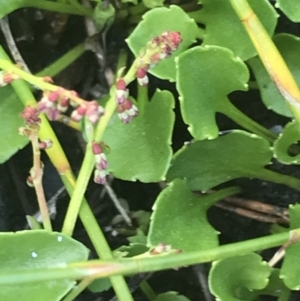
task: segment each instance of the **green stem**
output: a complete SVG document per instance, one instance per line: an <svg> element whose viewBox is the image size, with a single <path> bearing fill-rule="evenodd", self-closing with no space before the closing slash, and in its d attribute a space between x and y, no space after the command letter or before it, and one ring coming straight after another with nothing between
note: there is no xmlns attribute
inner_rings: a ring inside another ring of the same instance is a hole
<svg viewBox="0 0 300 301"><path fill-rule="evenodd" d="M260 170L259 173L256 174L255 177L260 179L270 181L276 183L285 185L295 189L296 190L300 191L300 179L288 175L284 175L270 170L263 168L265 169Z"/></svg>
<svg viewBox="0 0 300 301"><path fill-rule="evenodd" d="M52 77L60 73L60 72L66 68L78 58L85 52L85 48L84 43L81 43L69 51L49 66L45 68L36 74L36 76L41 77L48 76Z"/></svg>
<svg viewBox="0 0 300 301"><path fill-rule="evenodd" d="M89 17L93 17L93 10L88 8L84 7L80 10L72 5L48 1L26 0L23 5L18 7L18 8L25 7L30 7L57 12L60 13L70 14L81 15Z"/></svg>
<svg viewBox="0 0 300 301"><path fill-rule="evenodd" d="M62 232L68 235L72 235L75 225L78 214L81 204L82 199L92 172L94 168L95 162L94 154L92 152L91 141L87 145L85 156L82 165L76 184L66 215L63 226ZM116 108L116 103L114 97L111 97L107 103L105 109L105 113L98 124L95 135L95 142L101 142L106 128L110 119L112 116Z"/></svg>
<svg viewBox="0 0 300 301"><path fill-rule="evenodd" d="M140 115L142 116L145 110L145 107L149 101L148 94L148 86L142 86L137 83L137 97L139 112Z"/></svg>
<svg viewBox="0 0 300 301"><path fill-rule="evenodd" d="M73 175L69 170L69 164L61 146L54 133L47 119L42 114L41 116L42 122L40 132L40 139L50 138L53 142L53 148L46 150L50 158L58 158L57 162L53 162L55 166L58 170L62 180L70 196L72 196L74 192L73 186L75 185L75 179ZM109 246L86 200L83 198L79 214L82 222L92 242L99 257L104 259L108 259L112 258ZM27 84L22 80L13 81L12 85L18 96L25 106L36 106L36 102ZM123 277L121 276L115 276L110 278L113 287L120 301L133 301L128 287ZM9 64L11 64L8 57L2 48L0 48L0 60L7 60ZM83 277L91 275L86 273Z"/></svg>
<svg viewBox="0 0 300 301"><path fill-rule="evenodd" d="M228 101L228 103L226 103L226 110L224 106L224 109L220 112L227 116L238 124L240 125L251 132L252 132L262 137L268 141L269 141L272 145L277 138L277 135L262 126L258 123L253 120L236 108L232 103Z"/></svg>
<svg viewBox="0 0 300 301"><path fill-rule="evenodd" d="M72 301L87 287L94 281L94 278L92 277L86 277L67 294L61 301Z"/></svg>
<svg viewBox="0 0 300 301"><path fill-rule="evenodd" d="M140 285L140 289L141 289L148 299L150 301L156 300L156 295L154 291L147 281L145 280L143 281L142 281Z"/></svg>
<svg viewBox="0 0 300 301"><path fill-rule="evenodd" d="M206 202L205 203L207 209L209 208L221 200L232 195L240 193L242 191L240 187L236 187L236 186L234 187L230 187L226 188L213 192L213 193L203 197L203 202L200 203ZM208 199L209 201L205 200Z"/></svg>
<svg viewBox="0 0 300 301"><path fill-rule="evenodd" d="M108 277L114 275L129 275L146 272L152 272L160 270L168 269L225 259L225 258L232 257L275 247L282 245L295 235L299 235L300 229L282 233L230 244L203 251L188 252L184 253L160 256L159 255L146 258L142 258L136 259L132 258L107 261L96 260L85 262L72 263L65 267L35 269L8 271L0 273L0 285L16 284L36 282L63 279L80 279L86 277L92 277L96 275L99 278Z"/></svg>
<svg viewBox="0 0 300 301"><path fill-rule="evenodd" d="M99 257L103 259L109 259L113 258L108 244L103 233L96 220L86 200L83 199L79 212L79 216L96 251ZM133 301L131 293L126 283L126 282L122 276L111 276L110 280L114 289L114 290L120 301ZM70 196L73 196L75 191L73 187L69 181L63 175L62 177L63 182Z"/></svg>

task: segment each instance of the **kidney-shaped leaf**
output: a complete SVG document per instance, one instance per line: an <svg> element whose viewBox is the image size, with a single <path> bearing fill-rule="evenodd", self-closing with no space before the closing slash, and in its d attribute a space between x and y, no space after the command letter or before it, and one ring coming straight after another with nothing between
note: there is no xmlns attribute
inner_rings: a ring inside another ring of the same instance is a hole
<svg viewBox="0 0 300 301"><path fill-rule="evenodd" d="M284 99L279 92L277 88L271 79L261 61L257 56L249 61L250 66L253 71L258 84L263 102L267 108L272 110L281 115L289 117L293 116ZM300 38L293 35L284 33L276 35L273 40L278 49L283 57L286 63L293 75L298 85L300 85L300 63L299 59L300 45Z"/></svg>
<svg viewBox="0 0 300 301"><path fill-rule="evenodd" d="M201 140L207 138L212 139L217 137L219 133L215 118L216 112L221 112L230 117L232 110L237 110L229 101L227 95L233 91L238 90L247 90L247 83L249 76L248 70L245 64L238 58L234 57L233 53L228 49L216 46L209 46L203 47L199 46L186 51L178 57L177 64L178 71L177 74L177 88L180 94L181 108L184 121L189 125L189 130L195 138Z"/></svg>
<svg viewBox="0 0 300 301"><path fill-rule="evenodd" d="M218 232L207 222L206 211L211 205L224 197L224 194L220 191L204 197L196 197L190 190L184 180L176 179L169 186L160 193L154 205L154 211L151 217L150 229L148 236L148 246L152 247L156 246L160 243L170 245L174 248L186 251L206 250L218 246Z"/></svg>
<svg viewBox="0 0 300 301"><path fill-rule="evenodd" d="M173 53L171 57L162 61L155 67L148 71L157 77L164 79L168 79L175 82L175 72L176 74L174 58L181 52L186 49L195 41L198 30L196 23L178 6L171 5L169 8L164 7L152 9L143 16L143 19L134 30L127 40L129 46L133 53L137 56L142 48L144 48L149 41L155 37L160 35L165 31L176 31L181 32L182 42L177 50Z"/></svg>
<svg viewBox="0 0 300 301"><path fill-rule="evenodd" d="M300 265L296 264L299 260L300 248L300 241L290 244L286 251L283 264L281 269L280 276L283 280L286 286L292 290L300 290ZM291 205L289 209L290 221L290 228L293 229L300 228L300 204ZM299 236L299 234L296 235Z"/></svg>
<svg viewBox="0 0 300 301"><path fill-rule="evenodd" d="M236 13L232 7L230 1L218 0L202 0L203 8L200 12L200 18L205 25L204 45L219 45L230 49L243 60L247 60L255 55L256 51L242 23L239 19ZM251 7L262 23L264 27L270 35L272 35L276 26L277 20L277 14L271 4L266 0L248 0Z"/></svg>
<svg viewBox="0 0 300 301"><path fill-rule="evenodd" d="M172 94L168 91L157 91L150 102L146 103L138 117L133 119L129 124L123 124L116 115L112 119L110 124L104 135L104 141L110 147L111 151L108 155L109 167L109 171L119 178L132 181L137 179L143 182L156 182L164 179L172 154L172 150L170 146L174 120L174 114L173 110L174 104L174 99Z"/></svg>
<svg viewBox="0 0 300 301"><path fill-rule="evenodd" d="M167 180L171 181L176 178L186 178L189 186L191 190L207 190L226 181L240 177L254 177L263 178L267 172L263 167L269 163L272 157L272 152L268 142L261 137L241 131L237 130L213 140L196 141L185 146L175 154L169 170L167 174Z"/></svg>
<svg viewBox="0 0 300 301"><path fill-rule="evenodd" d="M220 261L214 262L209 274L209 284L211 292L217 297L217 300L224 301L241 301L252 300L252 298L247 298L246 293L248 291L250 296L252 290L259 290L265 288L268 283L268 278L271 272L271 269L266 262L263 262L260 256L254 253L250 253L250 254L229 258Z"/></svg>
<svg viewBox="0 0 300 301"><path fill-rule="evenodd" d="M9 158L21 148L22 148L29 142L28 138L18 135L18 127L24 126L24 122L20 115L20 114L23 109L22 103L21 102L13 90L11 86L0 87L0 112L1 116L0 121L0 136L3 142L6 142L0 144L0 163L2 163L9 159Z"/></svg>
<svg viewBox="0 0 300 301"><path fill-rule="evenodd" d="M168 292L160 294L159 293L153 301L189 301L189 299L182 295L179 295L177 292L171 291Z"/></svg>
<svg viewBox="0 0 300 301"><path fill-rule="evenodd" d="M13 233L0 233L0 262L1 260L0 273L2 274L8 271L24 269L45 268L65 265L72 262L87 260L89 251L85 246L69 237L60 233L50 232L43 230L32 230ZM74 286L75 282L67 279L64 280L28 283L21 286L9 285L0 285L1 296L3 300L8 301L22 300L23 301L58 301Z"/></svg>
<svg viewBox="0 0 300 301"><path fill-rule="evenodd" d="M276 7L280 8L283 12L291 21L296 22L300 22L300 2L297 0L277 0Z"/></svg>
<svg viewBox="0 0 300 301"><path fill-rule="evenodd" d="M298 122L294 121L292 121L286 125L283 131L279 136L277 140L275 141L273 151L274 149L274 155L281 163L288 164L300 164L300 154L296 155L292 156L294 155L289 154L289 149L293 144L298 142L300 139L300 127Z"/></svg>

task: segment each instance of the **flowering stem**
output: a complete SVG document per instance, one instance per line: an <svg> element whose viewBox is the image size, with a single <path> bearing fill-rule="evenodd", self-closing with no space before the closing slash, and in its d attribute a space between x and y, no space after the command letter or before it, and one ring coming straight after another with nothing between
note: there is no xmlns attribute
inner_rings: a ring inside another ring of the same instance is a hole
<svg viewBox="0 0 300 301"><path fill-rule="evenodd" d="M40 115L41 123L39 134L39 138L42 140L50 138L54 145L49 149L45 149L51 161L57 170L70 196L73 195L75 183L75 178L71 170L69 163L61 146L46 117L42 114ZM111 252L107 242L101 229L100 229L96 219L93 214L86 200L83 198L79 214L81 220L94 246L99 258L108 259L112 258ZM18 96L25 106L29 106L36 107L36 102L28 86L24 81L18 80L12 82L12 85ZM125 281L122 276L114 276L110 278L113 287L120 301L133 301L131 294ZM9 63L9 58L0 46L0 60L7 60Z"/></svg>
<svg viewBox="0 0 300 301"><path fill-rule="evenodd" d="M113 275L130 275L138 273L157 271L208 262L210 262L253 252L279 246L285 244L291 237L300 236L300 228L294 230L253 239L241 242L233 243L202 251L186 252L168 255L145 257L137 259L133 258L106 261L100 260L95 260L84 262L72 263L65 267L56 267L44 269L19 270L11 272L7 272L0 274L0 284L15 284L64 279L80 279L80 278L97 276L98 278L109 277Z"/></svg>
<svg viewBox="0 0 300 301"><path fill-rule="evenodd" d="M32 130L31 139L30 137L33 151L33 166L30 173L32 178L37 197L38 202L44 228L45 229L49 231L52 231L51 221L50 218L46 200L42 184L43 167L42 166L40 155L40 150L39 145L38 134L37 130Z"/></svg>
<svg viewBox="0 0 300 301"><path fill-rule="evenodd" d="M61 88L44 80L46 79L42 77L38 77L24 71L16 66L6 59L0 58L0 69L1 69L14 74L33 85L41 90L53 92ZM64 90L61 94L61 96L64 96L68 98L74 102L80 105L84 103L85 101L79 97L72 91Z"/></svg>

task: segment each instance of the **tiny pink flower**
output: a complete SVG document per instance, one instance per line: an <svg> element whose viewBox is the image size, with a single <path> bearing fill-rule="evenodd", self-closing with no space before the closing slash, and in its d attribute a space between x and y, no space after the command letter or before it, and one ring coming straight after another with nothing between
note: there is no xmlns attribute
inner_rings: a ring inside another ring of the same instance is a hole
<svg viewBox="0 0 300 301"><path fill-rule="evenodd" d="M46 111L48 112L45 112L49 120L53 121L58 119L60 115L60 111L55 107L54 108L50 108Z"/></svg>
<svg viewBox="0 0 300 301"><path fill-rule="evenodd" d="M95 155L96 165L96 169L103 170L107 169L108 165L107 157L106 157L105 153L102 153Z"/></svg>
<svg viewBox="0 0 300 301"><path fill-rule="evenodd" d="M122 78L121 78L117 80L116 84L116 88L117 90L121 90L125 91L127 88L125 80Z"/></svg>
<svg viewBox="0 0 300 301"><path fill-rule="evenodd" d="M107 173L106 170L103 170L95 169L94 174L94 182L98 184L104 184L106 181L106 177Z"/></svg>

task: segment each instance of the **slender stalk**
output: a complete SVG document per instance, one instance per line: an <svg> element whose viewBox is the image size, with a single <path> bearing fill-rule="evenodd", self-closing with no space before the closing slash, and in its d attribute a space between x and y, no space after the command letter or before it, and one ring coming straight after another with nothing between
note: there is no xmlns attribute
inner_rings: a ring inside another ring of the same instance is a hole
<svg viewBox="0 0 300 301"><path fill-rule="evenodd" d="M67 294L61 301L71 301L75 299L83 290L93 282L94 278L95 277L86 277Z"/></svg>
<svg viewBox="0 0 300 301"><path fill-rule="evenodd" d="M145 110L145 107L148 102L149 102L148 93L148 86L142 86L138 84L137 85L137 91L138 91L137 95L137 99L139 106L139 114L142 116Z"/></svg>
<svg viewBox="0 0 300 301"><path fill-rule="evenodd" d="M34 186L36 193L40 211L41 213L43 225L45 230L50 231L52 231L51 220L49 214L47 203L45 196L44 191L42 184L43 167L42 166L39 145L38 137L38 133L36 131L35 134L32 130L32 136L31 141L33 153L33 166L30 173L32 177Z"/></svg>
<svg viewBox="0 0 300 301"><path fill-rule="evenodd" d="M76 185L67 211L62 230L62 232L68 235L72 235L75 225L78 214L83 196L95 164L94 154L92 152L91 141L87 145L85 156L82 165L82 167L78 176ZM116 105L114 97L111 97L107 103L105 109L105 113L98 124L95 136L95 142L100 142L101 141L108 123L116 108Z"/></svg>
<svg viewBox="0 0 300 301"><path fill-rule="evenodd" d="M203 251L199 251L160 256L158 255L136 259L132 258L107 261L95 260L84 262L72 263L65 267L49 267L46 269L31 269L24 271L24 269L0 273L0 284L18 284L63 279L80 279L86 277L92 277L97 275L98 278L109 277L113 275L127 275L146 272L152 272L160 270L168 269L225 259L226 258L279 246L287 242L290 238L300 234L300 228L282 233L230 244Z"/></svg>
<svg viewBox="0 0 300 301"><path fill-rule="evenodd" d="M270 181L276 183L285 185L295 189L295 190L300 191L300 179L288 175L284 175L267 169L262 169L259 173L254 176L260 179Z"/></svg>
<svg viewBox="0 0 300 301"><path fill-rule="evenodd" d="M112 254L108 244L103 233L96 220L86 200L84 198L79 211L79 216L92 242L99 257L103 259L112 259ZM123 277L121 276L111 276L110 279L115 292L118 297L120 301L133 301L130 291ZM70 196L74 195L74 184L72 185L66 177L62 177L63 182Z"/></svg>
<svg viewBox="0 0 300 301"><path fill-rule="evenodd" d="M156 296L157 297L154 291L147 281L145 280L143 281L142 281L140 285L140 289L141 289L148 299L150 301L156 300Z"/></svg>
<svg viewBox="0 0 300 301"><path fill-rule="evenodd" d="M251 132L256 134L262 137L268 141L269 141L272 145L277 138L277 135L269 130L265 128L258 123L253 120L246 115L235 107L232 103L228 101L228 103L226 103L226 110L224 107L224 111L220 112L226 115L238 124L240 125Z"/></svg>
<svg viewBox="0 0 300 301"><path fill-rule="evenodd" d="M280 93L286 101L297 121L300 122L300 92L297 84L293 76L275 45L258 18L246 0L230 0L231 5L237 14L245 28L265 67Z"/></svg>
<svg viewBox="0 0 300 301"><path fill-rule="evenodd" d="M73 48L53 63L36 74L36 76L41 77L48 76L52 77L56 75L66 68L78 58L85 52L85 48L84 43L82 43Z"/></svg>

